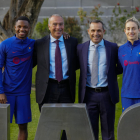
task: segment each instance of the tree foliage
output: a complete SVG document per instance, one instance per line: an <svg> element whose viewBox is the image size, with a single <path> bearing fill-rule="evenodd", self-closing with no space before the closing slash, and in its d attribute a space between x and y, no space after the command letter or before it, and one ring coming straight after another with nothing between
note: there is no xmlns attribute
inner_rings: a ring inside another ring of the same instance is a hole
<svg viewBox="0 0 140 140"><path fill-rule="evenodd" d="M111 36L112 37L112 41L116 43L124 43L125 38L124 33L124 26L127 19L133 16L138 12L139 12L137 8L132 10L129 13L126 9L122 10L119 3L117 3L117 4L112 11L112 16L108 22L108 32Z"/></svg>
<svg viewBox="0 0 140 140"><path fill-rule="evenodd" d="M48 18L44 18L46 19L43 19L43 23L39 22L37 23L35 29L37 33L38 33L40 38L41 38L49 34L50 34L50 32L48 28Z"/></svg>
<svg viewBox="0 0 140 140"><path fill-rule="evenodd" d="M67 17L69 18L64 18L64 24L65 26L64 31L68 33L69 35L74 37L78 39L78 43L82 43L82 38L83 40L82 34L82 30L79 24L78 25L78 21L76 19L72 17Z"/></svg>
<svg viewBox="0 0 140 140"><path fill-rule="evenodd" d="M99 3L98 5L94 7L95 8L91 10L89 16L86 11L84 11L81 7L77 13L78 17L79 15L80 20L82 23L83 24L88 25L92 20L97 19L101 20L100 16L104 13L100 11L99 11L101 6L100 5Z"/></svg>
<svg viewBox="0 0 140 140"><path fill-rule="evenodd" d="M45 0L11 0L11 2L10 7L8 11L4 17L2 24L0 21L0 41L2 41L14 35L14 28L16 19L20 16L26 16L30 19L31 25L31 30L29 34L29 36L30 38L32 34L36 23L37 21L40 10L41 7L44 1Z"/></svg>

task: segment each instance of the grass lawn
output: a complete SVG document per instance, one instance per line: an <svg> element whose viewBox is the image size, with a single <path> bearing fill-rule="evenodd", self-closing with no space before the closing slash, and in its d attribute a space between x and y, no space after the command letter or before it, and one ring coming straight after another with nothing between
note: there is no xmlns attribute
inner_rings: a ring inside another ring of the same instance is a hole
<svg viewBox="0 0 140 140"><path fill-rule="evenodd" d="M28 140L34 140L35 135L39 119L40 113L39 114L38 104L36 102L35 95L35 91L32 90L31 97L31 101L32 117L32 123L31 121L28 125ZM10 140L16 140L18 135L18 128L17 124L13 123L15 122L14 120L12 124L10 124L10 138L11 136ZM119 102L118 104L117 102L116 109L116 113L115 128L115 140L117 140L117 126L119 119L120 116L122 111L121 108L121 102ZM79 69L77 72L77 77L76 81L77 79L76 86L76 99L75 103L78 103L78 85L79 73ZM122 81L122 75L119 75L118 78L119 88L121 91ZM32 82L35 83L35 76L36 66L33 70L33 77ZM99 134L100 139L98 140L101 140L101 133Z"/></svg>

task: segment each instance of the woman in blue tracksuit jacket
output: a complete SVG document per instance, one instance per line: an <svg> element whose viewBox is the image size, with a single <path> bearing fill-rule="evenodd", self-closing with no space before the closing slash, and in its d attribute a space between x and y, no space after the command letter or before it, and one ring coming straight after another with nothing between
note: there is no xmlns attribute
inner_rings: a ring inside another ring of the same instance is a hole
<svg viewBox="0 0 140 140"><path fill-rule="evenodd" d="M122 106L122 111L123 111L130 106L136 103L139 103L140 101L140 41L138 37L138 36L140 29L139 23L138 21L134 16L126 21L125 26L124 32L125 32L127 38L127 42L124 45L120 46L118 53L118 69L120 72L121 74L123 71L123 80L121 92Z"/></svg>

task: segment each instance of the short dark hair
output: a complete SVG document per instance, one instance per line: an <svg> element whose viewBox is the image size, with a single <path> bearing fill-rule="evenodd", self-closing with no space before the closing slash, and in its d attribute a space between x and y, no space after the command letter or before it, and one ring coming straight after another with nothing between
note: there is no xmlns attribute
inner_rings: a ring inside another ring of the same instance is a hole
<svg viewBox="0 0 140 140"><path fill-rule="evenodd" d="M105 28L105 27L104 23L100 20L94 19L96 20L92 20L89 24L89 28L91 24L94 23L101 23L102 25L103 31Z"/></svg>
<svg viewBox="0 0 140 140"><path fill-rule="evenodd" d="M23 20L28 21L29 25L30 24L30 20L25 16L21 16L17 18L16 21L17 22L19 20Z"/></svg>

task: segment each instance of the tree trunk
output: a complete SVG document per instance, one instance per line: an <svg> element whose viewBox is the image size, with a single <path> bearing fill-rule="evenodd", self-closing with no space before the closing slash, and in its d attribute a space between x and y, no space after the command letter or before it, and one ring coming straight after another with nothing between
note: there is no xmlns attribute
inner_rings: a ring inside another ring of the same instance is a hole
<svg viewBox="0 0 140 140"><path fill-rule="evenodd" d="M28 36L31 37L32 34L36 23L38 18L39 13L42 5L44 1L45 0L11 0L11 2L10 7L3 20L3 23L0 22L0 42L14 35L15 34L14 30L15 24L16 19L20 16L25 16L29 18L30 22L31 28L30 32Z"/></svg>

